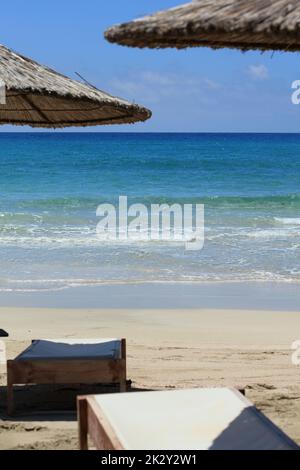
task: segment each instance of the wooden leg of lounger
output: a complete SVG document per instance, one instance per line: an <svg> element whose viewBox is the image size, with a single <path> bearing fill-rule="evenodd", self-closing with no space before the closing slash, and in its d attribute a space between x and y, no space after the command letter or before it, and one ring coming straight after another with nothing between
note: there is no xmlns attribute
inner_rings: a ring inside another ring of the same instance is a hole
<svg viewBox="0 0 300 470"><path fill-rule="evenodd" d="M125 392L127 391L127 387L126 380L127 379L123 380L120 382L120 392Z"/></svg>
<svg viewBox="0 0 300 470"><path fill-rule="evenodd" d="M126 339L124 338L122 339L121 340L121 349L122 367L120 385L120 392L126 392L127 390L126 377L127 379L127 374L126 351Z"/></svg>
<svg viewBox="0 0 300 470"><path fill-rule="evenodd" d="M78 397L77 400L77 407L79 434L79 449L82 450L88 450L88 428L87 407L87 401L85 397Z"/></svg>
<svg viewBox="0 0 300 470"><path fill-rule="evenodd" d="M14 405L13 386L13 375L12 366L9 360L7 363L7 411L8 415L12 415L14 411Z"/></svg>
<svg viewBox="0 0 300 470"><path fill-rule="evenodd" d="M14 407L13 390L13 386L12 384L7 386L7 411L8 415L12 415L14 412Z"/></svg>

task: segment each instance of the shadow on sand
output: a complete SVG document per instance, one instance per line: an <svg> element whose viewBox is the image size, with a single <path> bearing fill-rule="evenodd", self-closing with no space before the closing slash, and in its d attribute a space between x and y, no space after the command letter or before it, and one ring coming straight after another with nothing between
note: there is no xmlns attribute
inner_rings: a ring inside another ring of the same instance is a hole
<svg viewBox="0 0 300 470"><path fill-rule="evenodd" d="M119 393L119 387L114 385L104 385L100 384L90 385L44 385L14 386L15 412L12 416L7 414L6 407L6 395L7 391L6 386L0 386L0 420L13 422L14 421L65 421L76 421L76 397L80 395L110 393ZM149 389L143 389L132 386L130 379L127 383L127 390L131 392L150 391Z"/></svg>

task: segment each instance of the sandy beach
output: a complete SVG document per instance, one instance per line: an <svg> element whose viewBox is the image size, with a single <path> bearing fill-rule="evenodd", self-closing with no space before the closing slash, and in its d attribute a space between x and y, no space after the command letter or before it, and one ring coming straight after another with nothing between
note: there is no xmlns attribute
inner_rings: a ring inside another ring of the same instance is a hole
<svg viewBox="0 0 300 470"><path fill-rule="evenodd" d="M10 332L10 337L5 340L8 358L12 358L26 347L32 338L53 338L57 337L76 338L127 337L128 378L132 380L133 390L148 389L160 389L225 385L245 387L247 397L293 439L300 444L300 393L299 370L291 361L291 343L299 337L300 319L298 312L247 310L195 309L160 310L82 309L0 308L0 325ZM71 410L77 393L92 392L74 387L38 387L24 388L16 392L18 411L12 420L5 414L5 387L6 379L5 366L1 364L1 393L0 449L77 449L77 426L75 413Z"/></svg>

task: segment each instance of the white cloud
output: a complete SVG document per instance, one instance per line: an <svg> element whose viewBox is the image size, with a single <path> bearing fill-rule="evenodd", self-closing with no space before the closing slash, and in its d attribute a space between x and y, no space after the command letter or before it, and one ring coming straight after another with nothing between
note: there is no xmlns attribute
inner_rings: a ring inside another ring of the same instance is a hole
<svg viewBox="0 0 300 470"><path fill-rule="evenodd" d="M111 82L114 92L121 94L132 100L151 103L157 103L168 97L175 99L178 97L186 97L191 96L200 100L207 99L207 93L213 93L223 87L219 83L206 77L193 76L181 74L165 73L166 74L150 71L141 71L133 75L130 75L125 78L114 78Z"/></svg>
<svg viewBox="0 0 300 470"><path fill-rule="evenodd" d="M147 72L142 72L141 77L144 81L149 83L156 84L163 86L167 86L174 85L175 82L176 84L176 75L175 77L170 74L171 75L156 73L158 72L145 71Z"/></svg>
<svg viewBox="0 0 300 470"><path fill-rule="evenodd" d="M135 102L140 102L144 104L145 102L152 103L156 103L160 101L160 97L157 90L140 80L140 77L136 77L136 79L130 78L124 79L116 78L112 80L110 84L112 88L112 93L114 94L121 95L126 98L130 101Z"/></svg>
<svg viewBox="0 0 300 470"><path fill-rule="evenodd" d="M248 73L253 79L260 80L264 80L268 79L269 75L269 74L268 70L266 66L262 64L258 65L250 65L248 68Z"/></svg>
<svg viewBox="0 0 300 470"><path fill-rule="evenodd" d="M222 87L220 83L214 81L208 78L204 78L203 81L203 82L207 87L208 88L214 90L220 89Z"/></svg>

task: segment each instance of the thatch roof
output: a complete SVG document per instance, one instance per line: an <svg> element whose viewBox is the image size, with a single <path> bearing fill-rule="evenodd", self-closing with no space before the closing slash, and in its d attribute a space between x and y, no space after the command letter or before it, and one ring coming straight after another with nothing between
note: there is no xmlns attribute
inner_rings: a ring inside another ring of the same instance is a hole
<svg viewBox="0 0 300 470"><path fill-rule="evenodd" d="M181 48L203 46L218 48L228 47L244 50L254 49L267 50L281 50L296 51L300 50L300 0L194 0L193 2L148 16L137 20L112 27L105 32L105 36L108 41L128 46L158 48L172 47Z"/></svg>
<svg viewBox="0 0 300 470"><path fill-rule="evenodd" d="M4 82L6 90L6 105L0 104L0 124L28 125L33 127L58 128L72 126L87 126L107 124L114 124L133 123L137 121L144 121L151 116L151 112L147 109L119 98L114 97L91 86L70 79L56 72L14 52L0 44L0 83Z"/></svg>

